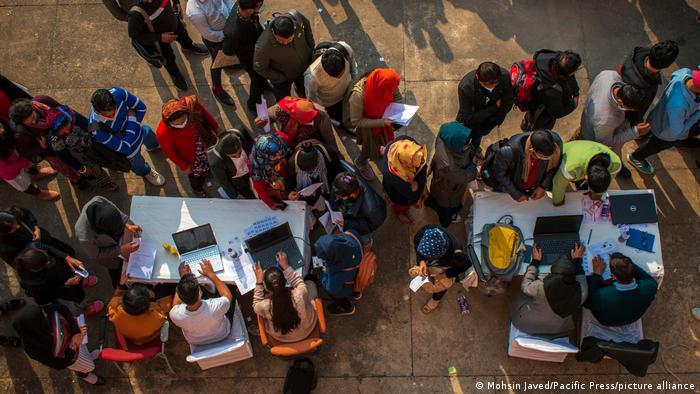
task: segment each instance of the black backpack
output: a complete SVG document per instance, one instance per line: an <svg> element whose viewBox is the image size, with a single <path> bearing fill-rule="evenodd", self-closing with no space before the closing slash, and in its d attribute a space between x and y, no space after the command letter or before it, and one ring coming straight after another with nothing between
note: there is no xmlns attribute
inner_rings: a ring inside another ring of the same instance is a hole
<svg viewBox="0 0 700 394"><path fill-rule="evenodd" d="M347 50L343 45L336 41L322 41L313 49L311 61L313 63L318 57L322 56L324 52L332 48L340 52L345 59L345 60L349 62L349 54Z"/></svg>
<svg viewBox="0 0 700 394"><path fill-rule="evenodd" d="M496 142L492 144L486 149L485 156L484 160L481 167L481 179L483 183L492 188L497 186L497 183L494 177L493 178L492 168L495 157L499 149L509 144L509 139L505 138Z"/></svg>
<svg viewBox="0 0 700 394"><path fill-rule="evenodd" d="M317 380L314 365L308 358L294 360L287 373L283 389L283 394L307 394L316 388Z"/></svg>

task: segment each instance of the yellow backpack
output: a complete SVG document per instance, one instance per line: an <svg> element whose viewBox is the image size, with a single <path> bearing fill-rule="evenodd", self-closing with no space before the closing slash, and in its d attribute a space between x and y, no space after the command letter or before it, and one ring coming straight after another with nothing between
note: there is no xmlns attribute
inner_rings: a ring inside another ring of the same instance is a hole
<svg viewBox="0 0 700 394"><path fill-rule="evenodd" d="M514 275L518 272L521 261L523 260L526 249L522 233L518 227L514 226L512 216L507 215L500 218L497 223L488 224L484 225L481 238L482 258L479 264L474 264L481 279L487 281L493 277L503 281L510 281Z"/></svg>

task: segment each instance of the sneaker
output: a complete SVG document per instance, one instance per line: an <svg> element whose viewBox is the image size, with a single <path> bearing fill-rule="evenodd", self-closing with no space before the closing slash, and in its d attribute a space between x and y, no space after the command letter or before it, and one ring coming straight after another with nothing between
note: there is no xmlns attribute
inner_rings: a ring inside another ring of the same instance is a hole
<svg viewBox="0 0 700 394"><path fill-rule="evenodd" d="M216 99L223 104L235 107L235 103L231 96L224 90L222 89L218 91L211 90Z"/></svg>
<svg viewBox="0 0 700 394"><path fill-rule="evenodd" d="M89 275L88 277L83 279L82 283L82 287L86 289L94 286L97 285L98 281L98 277L97 277L93 275Z"/></svg>
<svg viewBox="0 0 700 394"><path fill-rule="evenodd" d="M156 171L152 169L151 170L151 171L143 177L145 179L150 183L155 186L163 186L165 183L165 179L161 174Z"/></svg>
<svg viewBox="0 0 700 394"><path fill-rule="evenodd" d="M52 201L56 200L60 198L60 193L50 190L41 190L40 194L35 195L36 198L42 201Z"/></svg>
<svg viewBox="0 0 700 394"><path fill-rule="evenodd" d="M632 175L630 170L627 167L623 165L617 175L617 178L626 179L632 178L631 177Z"/></svg>
<svg viewBox="0 0 700 394"><path fill-rule="evenodd" d="M185 79L182 75L172 76L172 81L175 86L180 90L186 91L189 88Z"/></svg>
<svg viewBox="0 0 700 394"><path fill-rule="evenodd" d="M328 313L335 316L351 315L355 313L355 309L354 305L350 305L350 307L349 308L345 307L345 308L337 304L332 304L328 305Z"/></svg>
<svg viewBox="0 0 700 394"><path fill-rule="evenodd" d="M360 174L364 179L368 181L371 181L376 178L368 162L363 163L358 160L354 160L357 167L360 172Z"/></svg>
<svg viewBox="0 0 700 394"><path fill-rule="evenodd" d="M700 321L700 307L696 307L691 310L691 313L694 319Z"/></svg>
<svg viewBox="0 0 700 394"><path fill-rule="evenodd" d="M634 166L638 171L645 174L649 174L649 175L654 173L654 167L646 159L640 160L635 159L630 152L627 156L628 162Z"/></svg>
<svg viewBox="0 0 700 394"><path fill-rule="evenodd" d="M201 55L205 55L210 54L208 50L204 45L200 44L193 43L192 46L188 47L183 47L183 50L196 54Z"/></svg>
<svg viewBox="0 0 700 394"><path fill-rule="evenodd" d="M353 297L354 300L360 300L362 297L363 293L361 292L354 292L352 297Z"/></svg>
<svg viewBox="0 0 700 394"><path fill-rule="evenodd" d="M97 300L87 305L83 310L84 313L86 317L89 317L94 316L101 312L104 308L105 304L101 301Z"/></svg>

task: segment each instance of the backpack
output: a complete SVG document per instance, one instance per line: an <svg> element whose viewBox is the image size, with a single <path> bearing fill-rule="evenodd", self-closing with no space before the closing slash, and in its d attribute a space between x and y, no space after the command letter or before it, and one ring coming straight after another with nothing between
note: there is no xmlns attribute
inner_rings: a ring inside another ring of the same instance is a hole
<svg viewBox="0 0 700 394"><path fill-rule="evenodd" d="M354 281L354 291L360 293L364 291L368 285L374 281L377 265L377 257L375 253L371 251L366 251L362 243L355 235L350 232L344 232L344 234L351 236L358 244L362 254L360 263L356 266L345 270L348 271L357 269L358 271Z"/></svg>
<svg viewBox="0 0 700 394"><path fill-rule="evenodd" d="M524 260L526 248L524 242L524 238L520 229L513 225L513 218L509 215L504 215L495 223L485 224L481 236L481 260L474 260L475 256L472 257L475 269L480 279L484 282L488 282L495 278L502 282L509 282L513 276L517 274L521 263Z"/></svg>
<svg viewBox="0 0 700 394"><path fill-rule="evenodd" d="M485 153L485 157L480 170L480 174L482 182L488 186L493 188L498 186L497 182L493 175L492 171L492 167L497 153L499 149L505 146L509 143L509 139L505 138L498 141L488 146Z"/></svg>
<svg viewBox="0 0 700 394"><path fill-rule="evenodd" d="M350 62L349 55L346 47L336 41L323 41L316 45L316 46L313 50L311 60L312 63L318 58L325 52L331 48L340 52L346 61Z"/></svg>
<svg viewBox="0 0 700 394"><path fill-rule="evenodd" d="M533 93L535 89L535 85L538 81L537 77L537 73L534 60L526 59L512 64L510 71L511 84L514 90L514 103L523 113L531 109L533 98Z"/></svg>
<svg viewBox="0 0 700 394"><path fill-rule="evenodd" d="M307 358L294 360L287 373L283 388L283 394L307 394L316 388L317 380L314 365L311 360Z"/></svg>
<svg viewBox="0 0 700 394"><path fill-rule="evenodd" d="M58 311L53 311L50 316L50 321L52 341L52 356L58 358L64 358L66 350L70 344L72 336L70 334L69 324L66 320ZM79 355L76 351L75 356Z"/></svg>

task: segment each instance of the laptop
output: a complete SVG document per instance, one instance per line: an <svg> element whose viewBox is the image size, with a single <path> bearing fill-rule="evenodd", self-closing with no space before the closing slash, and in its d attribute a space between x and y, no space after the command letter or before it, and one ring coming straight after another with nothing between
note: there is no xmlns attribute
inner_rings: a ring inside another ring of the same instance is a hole
<svg viewBox="0 0 700 394"><path fill-rule="evenodd" d="M276 257L277 252L282 251L287 254L290 267L295 270L300 269L303 265L303 259L298 247L293 236L288 222L285 222L250 238L245 241L246 250L251 256L255 265L259 260L264 270L273 266L277 266Z"/></svg>
<svg viewBox="0 0 700 394"><path fill-rule="evenodd" d="M218 272L223 270L223 263L220 255L220 251L212 229L210 224L206 224L171 234L174 242L180 256L180 260L189 266L192 272L196 276L200 276L199 272L200 264L203 259L209 260L214 271Z"/></svg>
<svg viewBox="0 0 700 394"><path fill-rule="evenodd" d="M537 218L534 233L534 242L542 251L542 265L551 265L562 255L569 254L579 240L579 232L583 216L581 215L568 215L564 216L546 216Z"/></svg>
<svg viewBox="0 0 700 394"><path fill-rule="evenodd" d="M658 218L654 196L652 193L641 193L637 194L614 195L609 197L610 201L610 211L613 224L631 224L654 223L658 222Z"/></svg>

